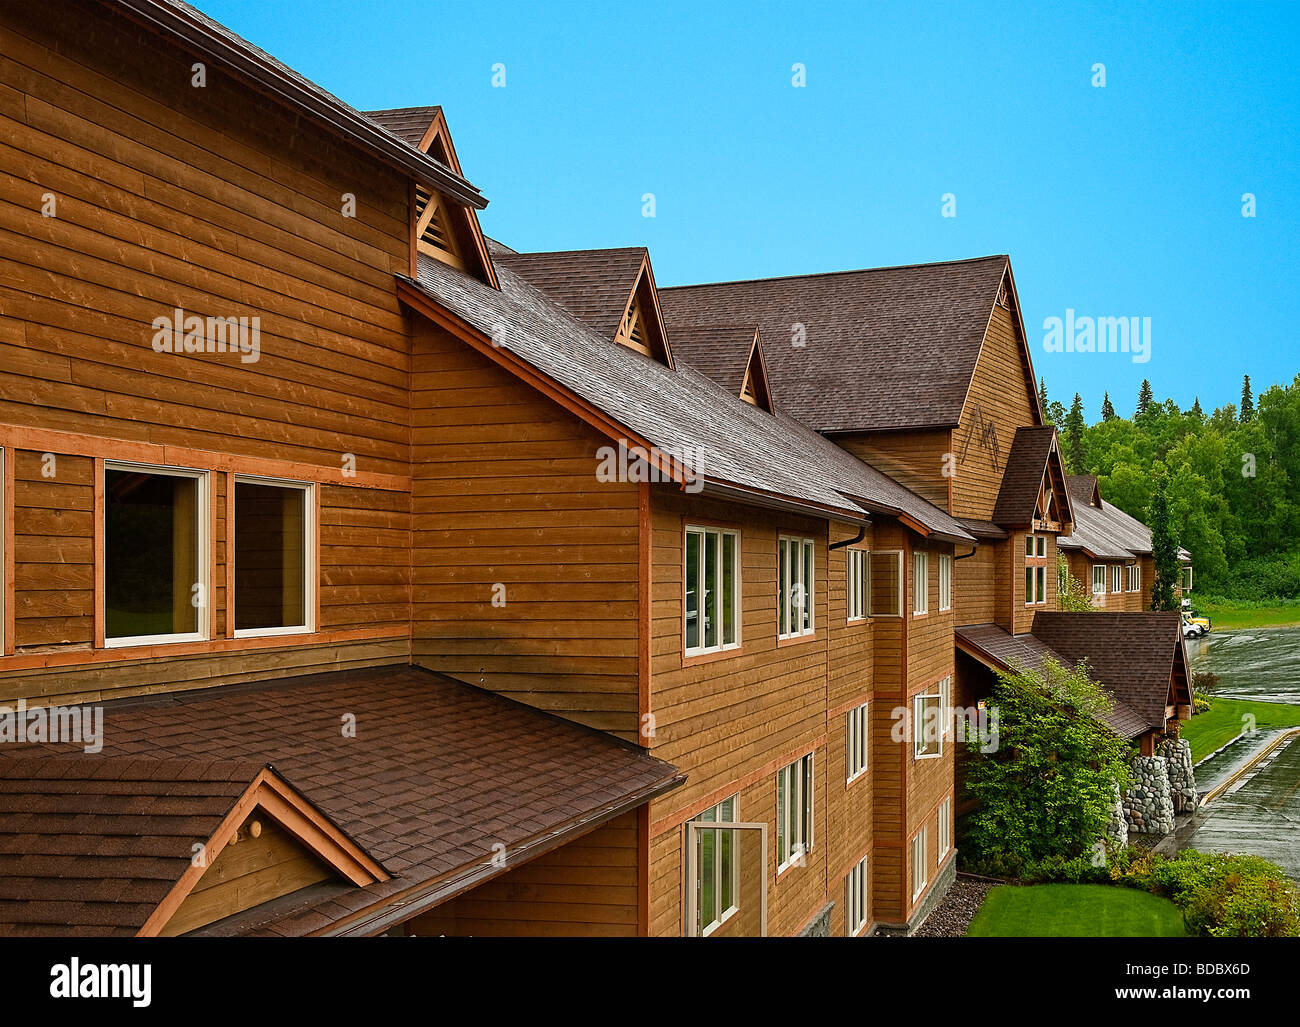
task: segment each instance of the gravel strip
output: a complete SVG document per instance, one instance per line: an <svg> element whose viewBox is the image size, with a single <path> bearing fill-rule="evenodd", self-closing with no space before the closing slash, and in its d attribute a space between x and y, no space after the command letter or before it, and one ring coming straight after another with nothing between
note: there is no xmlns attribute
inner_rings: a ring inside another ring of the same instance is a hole
<svg viewBox="0 0 1300 1027"><path fill-rule="evenodd" d="M999 882L969 877L959 874L948 893L911 937L964 937L971 921L991 888L996 887Z"/></svg>

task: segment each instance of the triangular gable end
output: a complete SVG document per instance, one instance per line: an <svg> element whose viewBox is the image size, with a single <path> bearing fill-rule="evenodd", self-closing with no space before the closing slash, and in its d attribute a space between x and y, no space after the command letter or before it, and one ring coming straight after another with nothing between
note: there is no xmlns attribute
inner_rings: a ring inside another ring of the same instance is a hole
<svg viewBox="0 0 1300 1027"><path fill-rule="evenodd" d="M775 413L771 389L761 345L761 333L756 330L746 365L740 398L770 413Z"/></svg>
<svg viewBox="0 0 1300 1027"><path fill-rule="evenodd" d="M1061 534L1069 534L1073 523L1073 518L1068 491L1064 464L1060 453L1059 440L1054 434L1049 447L1047 459L1035 509L1034 530L1052 531Z"/></svg>
<svg viewBox="0 0 1300 1027"><path fill-rule="evenodd" d="M137 936L176 936L248 910L313 884L331 880L359 887L389 879L383 868L332 822L268 767L256 777L204 845L196 850L190 866L142 926Z"/></svg>
<svg viewBox="0 0 1300 1027"><path fill-rule="evenodd" d="M1009 257L996 294L989 308L988 323L985 328L985 336L968 381L961 416L961 423L966 423L967 409L975 379L975 371L984 352L995 311L1000 307L1009 312L1014 332L1019 343L1019 353L1025 386L1034 417L1034 426L1047 425L1046 414L1041 405L1032 362L1032 358Z"/></svg>
<svg viewBox="0 0 1300 1027"><path fill-rule="evenodd" d="M424 217L425 225L417 224L416 241L412 249L411 276L415 275L415 252L424 252L484 282L494 288L500 288L475 210L417 184L412 191L412 207L417 219ZM462 176L462 171L442 110L438 108L418 145L419 149ZM433 199L436 209L430 214L428 200Z"/></svg>
<svg viewBox="0 0 1300 1027"><path fill-rule="evenodd" d="M648 356L671 368L674 366L661 312L648 254L643 259L623 313L615 342Z"/></svg>

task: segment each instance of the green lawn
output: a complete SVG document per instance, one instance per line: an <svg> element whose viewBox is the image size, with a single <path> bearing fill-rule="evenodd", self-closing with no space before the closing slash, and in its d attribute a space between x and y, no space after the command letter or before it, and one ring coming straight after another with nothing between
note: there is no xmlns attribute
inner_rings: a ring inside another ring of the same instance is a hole
<svg viewBox="0 0 1300 1027"><path fill-rule="evenodd" d="M1214 697L1209 711L1194 716L1181 726L1181 737L1190 741L1193 759L1197 761L1225 745L1245 730L1248 723L1242 719L1248 714L1253 714L1255 728L1261 730L1300 726L1300 706L1296 705Z"/></svg>
<svg viewBox="0 0 1300 1027"><path fill-rule="evenodd" d="M1213 631L1300 624L1300 600L1251 601L1191 596L1194 607L1202 614L1211 618Z"/></svg>
<svg viewBox="0 0 1300 1027"><path fill-rule="evenodd" d="M1030 886L1003 885L991 889L966 933L970 937L1186 937L1181 911L1169 900L1129 888L1107 885L1046 884Z"/></svg>

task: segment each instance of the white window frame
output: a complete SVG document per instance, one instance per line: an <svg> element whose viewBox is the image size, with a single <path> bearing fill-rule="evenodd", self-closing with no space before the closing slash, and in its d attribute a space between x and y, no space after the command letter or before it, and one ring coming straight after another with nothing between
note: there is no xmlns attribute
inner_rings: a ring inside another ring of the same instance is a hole
<svg viewBox="0 0 1300 1027"><path fill-rule="evenodd" d="M1046 535L1027 534L1025 538L1025 567L1026 577L1024 606L1044 605L1048 602L1047 554Z"/></svg>
<svg viewBox="0 0 1300 1027"><path fill-rule="evenodd" d="M951 687L952 679L950 675L940 680L937 691L940 699L940 736L941 742L950 736L953 719L951 715Z"/></svg>
<svg viewBox="0 0 1300 1027"><path fill-rule="evenodd" d="M699 873L696 865L697 837L700 831L711 830L716 832L731 831L736 843L732 850L739 852L739 840L747 833L756 833L758 837L759 867L759 936L767 936L767 913L768 879L766 869L769 850L767 846L769 826L766 822L703 822L693 818L685 823L686 878L684 883L686 898L685 934L689 937L699 936L697 930L698 914L694 883ZM737 900L741 896L742 890L737 876Z"/></svg>
<svg viewBox="0 0 1300 1027"><path fill-rule="evenodd" d="M815 614L816 582L816 549L814 540L806 537L782 535L778 537L778 575L783 579L778 582L778 638L782 640L814 635L816 628ZM797 603L794 590L797 585L802 588L802 604ZM782 576L780 555L785 552L785 570ZM787 626L787 632L781 632L780 627L783 617ZM798 630L788 630L797 622ZM798 556L797 567L794 557L797 551Z"/></svg>
<svg viewBox="0 0 1300 1027"><path fill-rule="evenodd" d="M103 466L105 480L99 484L105 491L104 504L100 514L103 523L96 525L108 547L106 481L108 472L114 471L194 479L196 483L195 506L197 551L196 558L197 582L204 603L196 608L196 631L149 635L105 637L104 648L114 648L207 641L211 636L211 574L212 552L211 544L210 471L177 466L153 465L127 461L106 460ZM96 583L102 590L101 600L107 604L107 585Z"/></svg>
<svg viewBox="0 0 1300 1027"><path fill-rule="evenodd" d="M740 881L739 848L734 838L731 848L731 878L733 903L715 919L701 928L699 923L700 915L697 904L695 919L695 927L700 937L707 937L720 927L739 911ZM693 822L703 825L722 823L740 823L739 810L739 793L723 800L692 818ZM722 860L720 856L720 832L715 829L715 838L718 844L715 848L714 875L715 896L722 891ZM730 818L723 817L723 807L728 802L732 804ZM700 870L697 858L696 875L697 880ZM698 844L698 829L695 840Z"/></svg>
<svg viewBox="0 0 1300 1027"><path fill-rule="evenodd" d="M804 856L814 848L814 817L815 769L814 754L810 752L777 771L776 777L777 801L777 825L776 830L778 875L793 866L802 864ZM782 803L783 790L786 798Z"/></svg>
<svg viewBox="0 0 1300 1027"><path fill-rule="evenodd" d="M1092 594L1095 596L1104 596L1106 583L1106 565L1102 564L1092 564Z"/></svg>
<svg viewBox="0 0 1300 1027"><path fill-rule="evenodd" d="M912 557L913 596L912 616L922 616L928 614L928 552L921 550L913 550Z"/></svg>
<svg viewBox="0 0 1300 1027"><path fill-rule="evenodd" d="M938 808L938 858L941 864L951 847L951 798L945 798Z"/></svg>
<svg viewBox="0 0 1300 1027"><path fill-rule="evenodd" d="M868 617L896 617L900 618L904 615L906 575L904 565L904 552L900 550L884 550L882 551L871 551L868 556L867 595L866 609ZM876 560L894 561L895 565L897 586L893 609L878 609L872 605L873 590L876 577L873 566Z"/></svg>
<svg viewBox="0 0 1300 1027"><path fill-rule="evenodd" d="M852 783L867 773L869 759L870 727L868 704L864 703L846 712L846 784Z"/></svg>
<svg viewBox="0 0 1300 1027"><path fill-rule="evenodd" d="M1110 594L1121 594L1123 591L1123 564L1119 565L1110 565Z"/></svg>
<svg viewBox="0 0 1300 1027"><path fill-rule="evenodd" d="M912 860L913 888L911 897L913 902L924 892L928 884L928 827L922 826L912 840Z"/></svg>
<svg viewBox="0 0 1300 1027"><path fill-rule="evenodd" d="M1182 593L1188 593L1192 591L1193 579L1193 567L1189 564L1187 565L1181 565L1179 570L1178 587ZM1185 577L1186 584L1183 583Z"/></svg>
<svg viewBox="0 0 1300 1027"><path fill-rule="evenodd" d="M868 550L849 547L846 551L846 598L847 622L866 620L867 598L869 592L867 566L868 568Z"/></svg>
<svg viewBox="0 0 1300 1027"><path fill-rule="evenodd" d="M937 690L933 692L916 694L912 700L912 727L914 756L915 760L940 758L943 754L944 731L943 704L943 693ZM938 747L936 752L923 751L928 744L924 736L926 719L925 707L931 700L938 705L939 712L936 742ZM936 686L943 686L940 681Z"/></svg>
<svg viewBox="0 0 1300 1027"><path fill-rule="evenodd" d="M739 530L699 524L686 524L683 534L683 653L686 658L741 648L741 634L743 591L741 580L741 534ZM728 643L724 641L727 626L721 615L726 597L720 594L718 605L720 622L718 628L719 643L712 646L705 644L704 604L702 595L696 598L697 635L700 645L687 646L686 622L690 612L686 584L688 580L686 562L688 550L687 537L693 533L700 535L698 550L699 565L696 572L698 587L703 590L705 579L704 568L707 534L715 534L718 538L716 549L716 574L719 587L725 579L723 575L723 539L727 536L734 538L732 575L735 592L732 603L735 641Z"/></svg>
<svg viewBox="0 0 1300 1027"><path fill-rule="evenodd" d="M240 483L295 489L303 492L304 526L303 538L304 552L304 624L270 628L234 628L233 635L237 638L250 638L302 634L309 634L315 631L316 595L318 576L316 534L317 508L317 487L313 482L239 474L232 476L230 487L233 491ZM237 557L236 534L237 502L232 495L231 507L236 513L227 527L228 549L232 581L235 573ZM227 615L232 625L237 623L236 597L233 589L227 599Z"/></svg>
<svg viewBox="0 0 1300 1027"><path fill-rule="evenodd" d="M1141 592L1141 567L1139 563L1134 563L1127 566L1127 592Z"/></svg>
<svg viewBox="0 0 1300 1027"><path fill-rule="evenodd" d="M953 557L949 554L940 554L938 568L938 598L940 613L952 609L952 581Z"/></svg>
<svg viewBox="0 0 1300 1027"><path fill-rule="evenodd" d="M867 906L868 884L868 857L864 856L849 872L846 878L846 924L848 937L855 937L862 933L868 921Z"/></svg>

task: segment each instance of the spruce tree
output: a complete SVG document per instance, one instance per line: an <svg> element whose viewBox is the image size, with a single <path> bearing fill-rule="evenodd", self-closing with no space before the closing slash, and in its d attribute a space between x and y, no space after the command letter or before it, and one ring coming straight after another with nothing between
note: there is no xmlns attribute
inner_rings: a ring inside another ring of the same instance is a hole
<svg viewBox="0 0 1300 1027"><path fill-rule="evenodd" d="M1045 417L1048 406L1048 395L1044 378L1040 376L1039 397L1040 406L1044 412Z"/></svg>
<svg viewBox="0 0 1300 1027"><path fill-rule="evenodd" d="M1065 454L1068 471L1072 474L1085 474L1085 459L1083 441L1083 436L1085 425L1081 395L1076 392L1069 412L1065 420Z"/></svg>
<svg viewBox="0 0 1300 1027"><path fill-rule="evenodd" d="M1149 380L1144 379L1141 385L1136 413L1139 416L1145 413L1153 400L1153 391Z"/></svg>
<svg viewBox="0 0 1300 1027"><path fill-rule="evenodd" d="M1254 408L1252 393L1249 375L1245 375L1243 381L1239 414L1239 418L1242 423L1247 423L1253 418Z"/></svg>
<svg viewBox="0 0 1300 1027"><path fill-rule="evenodd" d="M1199 402L1199 398L1198 396L1194 399L1194 403L1191 412L1195 414L1199 419L1204 417L1202 409Z"/></svg>
<svg viewBox="0 0 1300 1027"><path fill-rule="evenodd" d="M1175 591L1178 582L1180 565L1178 557L1179 545L1176 530L1170 515L1168 495L1168 480L1162 472L1155 480L1155 488L1148 512L1147 521L1150 528L1154 563L1154 581L1152 586L1151 607L1152 611L1169 611L1179 609Z"/></svg>
<svg viewBox="0 0 1300 1027"><path fill-rule="evenodd" d="M1103 421L1110 421L1114 419L1116 415L1112 404L1109 398L1108 391L1104 395L1103 403L1101 409L1101 414Z"/></svg>

